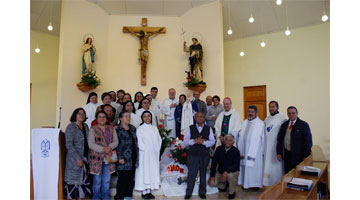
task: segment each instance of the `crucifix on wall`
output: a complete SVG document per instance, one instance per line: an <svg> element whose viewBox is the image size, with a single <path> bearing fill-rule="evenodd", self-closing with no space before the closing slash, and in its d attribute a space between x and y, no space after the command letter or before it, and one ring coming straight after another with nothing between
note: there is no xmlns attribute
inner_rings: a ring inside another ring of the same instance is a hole
<svg viewBox="0 0 360 200"><path fill-rule="evenodd" d="M144 86L146 85L146 70L149 53L148 48L148 41L151 36L154 36L160 33L166 33L166 31L165 27L148 27L147 24L147 18L142 18L142 21L141 26L135 27L124 26L123 28L123 32L126 33L130 33L138 38L140 42L140 47L139 51L141 64L141 85Z"/></svg>

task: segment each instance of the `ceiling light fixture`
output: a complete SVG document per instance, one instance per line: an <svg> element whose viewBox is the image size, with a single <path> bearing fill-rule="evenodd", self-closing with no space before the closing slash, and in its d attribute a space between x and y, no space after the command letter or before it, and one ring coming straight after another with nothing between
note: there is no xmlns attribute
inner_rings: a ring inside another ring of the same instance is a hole
<svg viewBox="0 0 360 200"><path fill-rule="evenodd" d="M322 21L325 22L328 20L328 16L326 15L326 11L323 12Z"/></svg>
<svg viewBox="0 0 360 200"><path fill-rule="evenodd" d="M40 48L36 47L35 49L35 53L40 53Z"/></svg>
<svg viewBox="0 0 360 200"><path fill-rule="evenodd" d="M288 26L287 27L287 28L285 32L285 35L288 36L292 33L291 32Z"/></svg>
<svg viewBox="0 0 360 200"><path fill-rule="evenodd" d="M49 31L52 31L53 30L52 21L53 6L54 5L50 2L52 1L49 1L50 5L50 14L51 12L50 17L50 21L48 27L47 27Z"/></svg>
<svg viewBox="0 0 360 200"><path fill-rule="evenodd" d="M289 25L288 20L288 12L287 5L287 1L285 1L285 5L286 17L286 21L287 27L285 33L286 36L288 36L292 33L291 32L289 28L289 27L288 23Z"/></svg>
<svg viewBox="0 0 360 200"><path fill-rule="evenodd" d="M232 30L230 26L227 33L229 34L227 35L232 35Z"/></svg>
<svg viewBox="0 0 360 200"><path fill-rule="evenodd" d="M282 3L282 0L276 0L276 4L279 5L283 4Z"/></svg>
<svg viewBox="0 0 360 200"><path fill-rule="evenodd" d="M50 21L48 28L49 31L52 31L53 29L52 23Z"/></svg>
<svg viewBox="0 0 360 200"><path fill-rule="evenodd" d="M230 24L230 4L229 6L230 2L229 0L228 3L228 24L229 28L227 32L229 34L227 35L232 35L232 30Z"/></svg>
<svg viewBox="0 0 360 200"><path fill-rule="evenodd" d="M326 13L326 7L325 2L326 4L325 0L322 2L324 2L323 5L323 14L322 18L321 18L323 22L326 22L328 19L329 18Z"/></svg>
<svg viewBox="0 0 360 200"><path fill-rule="evenodd" d="M267 44L263 41L265 40L263 39L260 45L261 47L265 47L266 45Z"/></svg>
<svg viewBox="0 0 360 200"><path fill-rule="evenodd" d="M243 50L244 49L242 49L239 54L242 58L245 54Z"/></svg>
<svg viewBox="0 0 360 200"><path fill-rule="evenodd" d="M253 19L252 13L249 19L249 22L252 23L254 22L254 17Z"/></svg>

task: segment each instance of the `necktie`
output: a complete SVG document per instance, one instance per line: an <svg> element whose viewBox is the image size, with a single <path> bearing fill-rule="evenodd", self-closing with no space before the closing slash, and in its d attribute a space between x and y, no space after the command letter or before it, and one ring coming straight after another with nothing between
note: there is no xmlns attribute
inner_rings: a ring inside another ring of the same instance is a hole
<svg viewBox="0 0 360 200"><path fill-rule="evenodd" d="M292 120L291 123L289 127L289 129L292 129L294 122Z"/></svg>

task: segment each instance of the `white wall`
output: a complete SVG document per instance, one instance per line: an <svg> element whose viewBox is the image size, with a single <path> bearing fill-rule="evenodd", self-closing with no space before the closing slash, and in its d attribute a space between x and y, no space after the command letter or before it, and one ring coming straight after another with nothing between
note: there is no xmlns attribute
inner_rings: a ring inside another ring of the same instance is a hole
<svg viewBox="0 0 360 200"><path fill-rule="evenodd" d="M185 36L188 46L191 42L192 35L199 31L203 37L201 44L203 48L204 54L203 62L204 72L204 80L207 85L207 89L202 95L203 100L208 95L212 96L216 94L223 98L224 94L224 64L223 29L222 6L220 1L217 1L197 7L190 10L181 17L181 25L185 32L186 30ZM198 37L199 41L202 39Z"/></svg>
<svg viewBox="0 0 360 200"><path fill-rule="evenodd" d="M173 86L177 91L177 95L189 92L183 85L186 80L185 70L189 70L188 61L188 54L183 51L183 38L181 32L184 27L187 43L191 44L192 33L199 32L203 35L204 63L204 78L208 85L207 91L203 93L203 98L208 94L217 94L223 97L224 91L224 79L222 17L221 3L218 1L192 8L181 17L149 16L109 16L99 7L85 0L74 1L63 0L60 36L59 65L57 107L62 107L62 129L68 124L70 115L75 108L83 106L86 102L87 94L79 91L76 85L80 80L81 74L81 59L82 53L80 49L82 45L82 38L85 33L92 33L95 38L94 44L97 50L95 57L94 67L103 84L94 91L100 95L104 91L124 89L133 95L139 90L145 93L149 93L151 87L156 85L159 89L159 98L161 102L167 95L167 90ZM149 59L147 69L147 86L140 86L140 64L138 60L138 50L140 45L137 38L121 31L123 26L139 26L143 17L148 17L148 26L162 26L166 27L167 32L156 36L149 41Z"/></svg>
<svg viewBox="0 0 360 200"><path fill-rule="evenodd" d="M299 117L309 123L313 136L313 143L320 145L329 160L330 157L330 64L330 24L326 23L318 25L312 26L297 29L293 29L289 37L285 36L283 32L263 35L225 42L225 95L232 97L234 106L243 115L243 86L267 85L267 101L276 100L280 103L280 111L286 113L286 108L291 105L297 106L299 113ZM260 42L264 38L267 44L265 48L260 48ZM245 51L245 56L240 58L239 54L242 47Z"/></svg>
<svg viewBox="0 0 360 200"><path fill-rule="evenodd" d="M31 107L30 112L31 117L30 124L30 131L34 128L40 128L43 126L56 126L56 103L57 73L57 69L59 42L59 37L44 33L36 31L30 30L30 81L32 84ZM38 43L41 52L39 54L35 53L34 49Z"/></svg>

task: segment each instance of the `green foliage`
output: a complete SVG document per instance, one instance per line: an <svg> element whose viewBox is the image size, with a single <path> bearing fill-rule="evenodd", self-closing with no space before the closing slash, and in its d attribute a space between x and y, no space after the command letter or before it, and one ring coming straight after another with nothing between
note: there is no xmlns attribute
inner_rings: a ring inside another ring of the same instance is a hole
<svg viewBox="0 0 360 200"><path fill-rule="evenodd" d="M195 74L189 74L191 73L186 71L187 75L186 80L187 78L187 82L184 83L184 86L187 87L196 85L201 82L195 78L194 75Z"/></svg>
<svg viewBox="0 0 360 200"><path fill-rule="evenodd" d="M100 79L96 76L96 71L92 71L94 72L88 72L84 74L81 78L81 82L79 83L83 83L86 84L90 86L97 86L101 84L101 83Z"/></svg>
<svg viewBox="0 0 360 200"><path fill-rule="evenodd" d="M188 149L189 148L181 148L180 144L179 146L178 146L174 149L171 150L172 158L176 161L174 162L179 162L180 164L187 165Z"/></svg>
<svg viewBox="0 0 360 200"><path fill-rule="evenodd" d="M162 140L162 142L160 152L160 159L161 157L164 152L166 147L169 146L170 146L171 142L172 142L172 138L169 138L168 136L171 131L172 130L168 130L164 128L162 124L161 123L158 127L159 133Z"/></svg>

